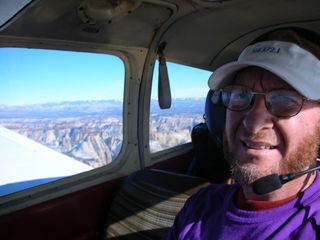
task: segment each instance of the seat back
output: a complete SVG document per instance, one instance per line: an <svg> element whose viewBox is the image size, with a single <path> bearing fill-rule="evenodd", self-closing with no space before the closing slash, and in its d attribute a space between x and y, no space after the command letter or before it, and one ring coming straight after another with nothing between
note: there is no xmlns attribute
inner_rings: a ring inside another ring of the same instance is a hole
<svg viewBox="0 0 320 240"><path fill-rule="evenodd" d="M193 128L191 136L193 145L194 152L194 156L191 164L187 172L187 174L204 178L208 181L214 183L226 183L230 178L231 174L229 165L224 157L223 146L218 137L210 133L206 123L200 123Z"/></svg>
<svg viewBox="0 0 320 240"><path fill-rule="evenodd" d="M205 123L201 123L195 126L192 131L191 136L194 149L194 158L186 174L203 177L208 181L215 183L226 183L230 178L230 167L224 157L222 140L224 127L225 109L221 102L213 103L211 99L214 91L210 90L207 95L205 107Z"/></svg>
<svg viewBox="0 0 320 240"><path fill-rule="evenodd" d="M119 240L124 239L132 240L137 239L148 239L153 240L162 239L173 224L176 215L183 206L188 197L203 187L210 184L203 179L175 173L158 170L141 170L131 175L126 179L114 200L109 213L105 239Z"/></svg>

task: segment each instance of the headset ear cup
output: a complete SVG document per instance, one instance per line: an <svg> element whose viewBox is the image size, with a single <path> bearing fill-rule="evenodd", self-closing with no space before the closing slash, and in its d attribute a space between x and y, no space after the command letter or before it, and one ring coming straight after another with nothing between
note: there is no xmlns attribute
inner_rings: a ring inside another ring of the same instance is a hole
<svg viewBox="0 0 320 240"><path fill-rule="evenodd" d="M219 92L214 92L213 90L209 90L208 94L207 95L205 107L205 121L211 134L215 136L222 142L223 134L225 123L225 118L226 110L221 100Z"/></svg>
<svg viewBox="0 0 320 240"><path fill-rule="evenodd" d="M220 95L220 91L211 91L213 92L212 95L211 100L213 104L219 104L220 100L221 102L222 100L220 97L221 93Z"/></svg>

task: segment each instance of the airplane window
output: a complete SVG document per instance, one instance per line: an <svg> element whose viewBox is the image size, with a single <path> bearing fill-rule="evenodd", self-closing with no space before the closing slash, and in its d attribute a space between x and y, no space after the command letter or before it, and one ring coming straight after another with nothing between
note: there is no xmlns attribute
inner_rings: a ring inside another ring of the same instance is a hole
<svg viewBox="0 0 320 240"><path fill-rule="evenodd" d="M203 121L204 108L205 104L205 99L209 89L207 83L208 79L212 72L173 63L167 63L167 66L169 75L172 100L171 108L162 110L159 106L158 101L158 61L154 70L151 98L151 104L149 125L150 129L149 145L152 153L174 147L191 141L191 131L193 126Z"/></svg>
<svg viewBox="0 0 320 240"><path fill-rule="evenodd" d="M0 26L1 26L11 18L15 15L33 0L14 0L16 1L8 0L1 0L0 11Z"/></svg>
<svg viewBox="0 0 320 240"><path fill-rule="evenodd" d="M106 165L115 160L122 147L122 122L124 79L125 74L123 62L117 57L105 54L82 53L76 52L18 48L0 48L0 149L1 153L0 184L0 196L30 187Z"/></svg>

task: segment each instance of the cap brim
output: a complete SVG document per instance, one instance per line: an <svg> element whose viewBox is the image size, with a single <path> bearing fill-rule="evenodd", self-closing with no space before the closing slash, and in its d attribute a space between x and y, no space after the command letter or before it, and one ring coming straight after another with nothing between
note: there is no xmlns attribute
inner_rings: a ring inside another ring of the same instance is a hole
<svg viewBox="0 0 320 240"><path fill-rule="evenodd" d="M277 41L265 41L267 42L262 42L249 46L242 52L237 61L226 64L217 69L210 77L208 83L210 89L217 90L231 83L235 77L236 73L240 70L252 66L259 67L268 71L276 75L281 79L286 82L302 95L310 99L318 101L320 100L320 86L319 82L320 70L320 61L311 53L292 43Z"/></svg>
<svg viewBox="0 0 320 240"><path fill-rule="evenodd" d="M287 78L289 77L284 75L282 70L276 64L247 61L239 61L235 62L232 62L225 65L224 65L216 70L210 77L208 81L209 88L213 90L216 90L222 88L227 85L231 83L235 77L235 76L239 70L252 66L253 67L259 67L271 72L279 77L289 84L292 85L291 81ZM298 92L301 92L297 88L293 85L294 89L295 87Z"/></svg>
<svg viewBox="0 0 320 240"><path fill-rule="evenodd" d="M262 65L255 62L251 62L247 61L242 62L236 61L238 62L232 62L224 65L216 70L210 77L208 81L209 88L213 90L216 90L221 88L230 83L231 83L235 76L238 71L247 67L252 66L261 67L265 69L269 70L270 68L267 69L266 66L262 66Z"/></svg>

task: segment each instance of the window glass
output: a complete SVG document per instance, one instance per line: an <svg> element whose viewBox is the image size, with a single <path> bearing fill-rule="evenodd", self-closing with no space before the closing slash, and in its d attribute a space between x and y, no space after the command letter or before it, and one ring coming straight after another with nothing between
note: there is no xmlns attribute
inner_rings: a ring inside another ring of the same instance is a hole
<svg viewBox="0 0 320 240"><path fill-rule="evenodd" d="M191 131L193 126L203 121L204 108L205 104L205 99L209 89L207 83L208 79L212 72L173 63L167 63L167 66L169 75L172 100L171 108L162 110L159 106L158 101L158 63L157 61L153 77L151 100L150 119L149 123L150 127L150 150L152 153L170 148L182 144L187 143L191 141Z"/></svg>
<svg viewBox="0 0 320 240"><path fill-rule="evenodd" d="M124 79L124 64L119 58L111 55L34 49L12 48L0 48L0 148L2 165L0 169L0 196L29 187L103 166L115 160L121 149L122 143L122 122Z"/></svg>
<svg viewBox="0 0 320 240"><path fill-rule="evenodd" d="M15 15L21 10L28 4L33 0L1 0L0 9L0 26L1 26L11 18Z"/></svg>

